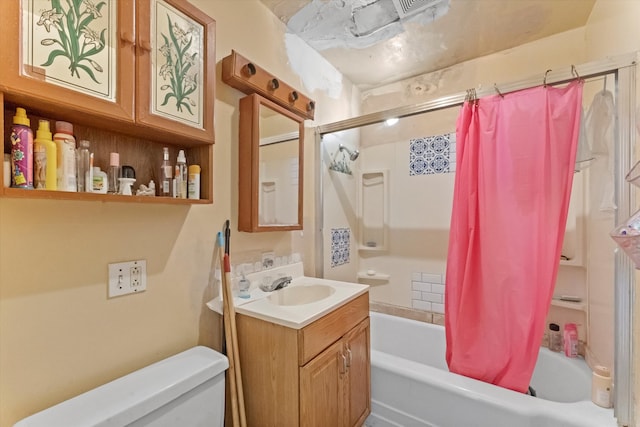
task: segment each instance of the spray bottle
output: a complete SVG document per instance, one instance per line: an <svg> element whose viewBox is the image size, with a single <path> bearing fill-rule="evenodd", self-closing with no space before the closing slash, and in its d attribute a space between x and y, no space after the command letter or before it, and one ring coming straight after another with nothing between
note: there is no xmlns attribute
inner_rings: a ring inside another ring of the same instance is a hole
<svg viewBox="0 0 640 427"><path fill-rule="evenodd" d="M11 187L18 188L33 189L33 133L30 127L30 121L27 116L25 108L17 107L16 113L13 117L13 122L10 139L11 143Z"/></svg>

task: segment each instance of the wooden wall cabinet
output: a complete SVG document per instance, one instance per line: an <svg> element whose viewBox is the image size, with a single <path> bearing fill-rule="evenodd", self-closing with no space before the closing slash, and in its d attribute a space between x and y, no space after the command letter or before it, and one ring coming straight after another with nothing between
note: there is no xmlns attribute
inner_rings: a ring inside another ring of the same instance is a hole
<svg viewBox="0 0 640 427"><path fill-rule="evenodd" d="M154 169L160 166L163 146L170 146L172 165L179 149L186 149L188 163L201 165L201 199L211 204L212 156L214 139L213 110L215 95L215 21L184 0L106 0L83 3L78 1L17 0L5 3L0 10L0 25L3 29L3 47L0 51L0 90L2 94L4 140L7 153L8 126L16 106L25 107L32 121L31 126L35 133L38 117L71 122L76 130L76 139L90 139L99 165L106 171L109 151L121 153L121 163L148 169L139 176L138 183L148 183L149 179L158 180ZM104 196L56 192L34 195L19 193L17 189L2 189L4 196L73 199L99 198ZM167 202L166 197L152 202ZM137 197L130 200L143 201Z"/></svg>
<svg viewBox="0 0 640 427"><path fill-rule="evenodd" d="M368 292L353 300L300 330L293 329L244 315L238 315L238 336L248 425L266 427L294 426L315 427L346 427L361 426L370 412L370 357Z"/></svg>

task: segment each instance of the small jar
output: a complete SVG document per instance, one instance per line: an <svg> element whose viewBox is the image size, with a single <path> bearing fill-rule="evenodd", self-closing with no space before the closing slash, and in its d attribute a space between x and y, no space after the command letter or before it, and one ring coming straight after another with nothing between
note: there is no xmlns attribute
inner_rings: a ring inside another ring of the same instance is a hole
<svg viewBox="0 0 640 427"><path fill-rule="evenodd" d="M593 372L592 379L592 401L597 405L606 408L611 408L611 391L612 383L610 371L607 367L596 365Z"/></svg>
<svg viewBox="0 0 640 427"><path fill-rule="evenodd" d="M558 324L554 323L549 323L549 348L551 351L560 352L563 350L562 341L562 336L560 332L560 328Z"/></svg>

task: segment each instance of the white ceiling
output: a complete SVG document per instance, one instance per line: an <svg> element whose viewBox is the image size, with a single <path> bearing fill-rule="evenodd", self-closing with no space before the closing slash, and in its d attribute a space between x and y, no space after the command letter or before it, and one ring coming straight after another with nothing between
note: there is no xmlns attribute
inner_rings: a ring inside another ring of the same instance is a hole
<svg viewBox="0 0 640 427"><path fill-rule="evenodd" d="M434 14L433 10L427 10L409 18L397 21L373 33L380 40L371 46L359 48L354 47L353 43L344 42L345 35L353 24L353 11L366 5L390 0L261 0L279 19L288 24L289 31L298 34L317 50L344 75L363 90L379 86L413 76L442 69L461 62L507 49L561 32L584 26L596 0L444 0L444 14L433 21L433 16L425 18L427 14ZM334 37L343 41L342 46L326 41Z"/></svg>

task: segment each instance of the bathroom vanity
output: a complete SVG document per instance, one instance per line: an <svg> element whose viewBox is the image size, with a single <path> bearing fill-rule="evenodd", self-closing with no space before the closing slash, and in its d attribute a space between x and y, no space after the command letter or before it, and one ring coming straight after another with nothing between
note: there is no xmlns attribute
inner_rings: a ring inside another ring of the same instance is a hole
<svg viewBox="0 0 640 427"><path fill-rule="evenodd" d="M288 426L349 427L362 425L370 412L370 360L369 305L368 286L359 284L300 276L294 274L292 283L284 289L266 293L257 288L258 278L249 276L252 282L251 298L248 303L236 298L236 321L247 420L248 426L275 427ZM273 277L279 277L276 271Z"/></svg>

